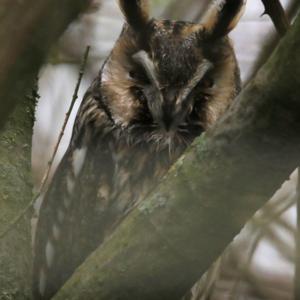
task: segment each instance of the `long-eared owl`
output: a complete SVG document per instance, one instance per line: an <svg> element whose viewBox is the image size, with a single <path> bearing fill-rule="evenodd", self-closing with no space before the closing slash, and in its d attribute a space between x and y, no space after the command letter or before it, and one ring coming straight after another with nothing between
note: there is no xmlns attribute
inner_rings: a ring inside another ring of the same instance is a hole
<svg viewBox="0 0 300 300"><path fill-rule="evenodd" d="M147 0L120 0L119 3L126 20L123 30L111 53L105 62L99 74L86 93L76 118L71 141L64 157L58 168L41 206L35 238L33 276L33 293L35 299L50 299L85 259L94 250L103 242L126 215L157 183L195 138L214 124L227 108L240 89L239 71L234 52L227 34L235 27L243 11L245 0L232 0L214 1L200 24L179 21L157 20L149 17L148 4Z"/></svg>

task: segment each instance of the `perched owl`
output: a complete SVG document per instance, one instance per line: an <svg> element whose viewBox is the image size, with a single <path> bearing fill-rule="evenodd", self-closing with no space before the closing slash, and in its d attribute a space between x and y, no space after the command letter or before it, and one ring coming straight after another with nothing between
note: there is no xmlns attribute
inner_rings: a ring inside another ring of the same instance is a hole
<svg viewBox="0 0 300 300"><path fill-rule="evenodd" d="M126 19L126 23L119 38L97 77L85 95L77 116L70 145L57 171L41 206L34 246L33 291L34 299L50 299L86 258L93 251L105 240L134 206L146 196L194 139L211 126L222 115L239 91L240 87L239 71L233 49L227 35L236 25L241 15L246 0L214 1L200 24L177 21L157 20L149 17L147 0L119 0L120 7Z"/></svg>

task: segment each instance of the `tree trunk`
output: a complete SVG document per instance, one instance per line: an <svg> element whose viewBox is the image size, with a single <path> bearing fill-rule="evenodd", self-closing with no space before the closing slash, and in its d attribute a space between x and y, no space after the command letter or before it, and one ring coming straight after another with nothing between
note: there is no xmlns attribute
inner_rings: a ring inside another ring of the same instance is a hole
<svg viewBox="0 0 300 300"><path fill-rule="evenodd" d="M269 61L236 100L233 106L215 128L197 140L162 181L158 188L130 214L107 241L89 257L54 299L89 299L114 300L140 299L147 300L180 299L217 258L249 219L272 195L299 164L300 142L300 17L281 43Z"/></svg>
<svg viewBox="0 0 300 300"><path fill-rule="evenodd" d="M33 97L24 96L30 92L39 70L50 48L71 21L89 4L90 0L47 0L39 1L31 0L19 1L1 0L0 11L0 63L1 67L0 76L0 236L0 299L31 299L31 255L30 212L23 217L15 226L2 237L2 233L10 227L12 220L19 216L32 199L31 170L31 146L34 105Z"/></svg>
<svg viewBox="0 0 300 300"><path fill-rule="evenodd" d="M294 284L295 300L296 300L300 299L300 168L298 168L298 179L296 195L297 199L297 224L296 243L295 263L295 277Z"/></svg>
<svg viewBox="0 0 300 300"><path fill-rule="evenodd" d="M31 145L32 131L34 116L34 102L25 96L9 119L0 135L0 234L10 226L10 221L17 217L30 202L32 198L31 173ZM30 291L31 249L30 222L30 218L27 214L19 223L0 240L0 300L13 299L30 299Z"/></svg>
<svg viewBox="0 0 300 300"><path fill-rule="evenodd" d="M0 0L0 39L1 43L0 52L0 64L1 68L0 75L0 128L3 126L9 114L13 109L20 98L20 95L24 95L25 91L34 79L44 60L50 48L57 39L63 32L71 21L89 4L90 0L45 0L41 1L31 0L20 1Z"/></svg>

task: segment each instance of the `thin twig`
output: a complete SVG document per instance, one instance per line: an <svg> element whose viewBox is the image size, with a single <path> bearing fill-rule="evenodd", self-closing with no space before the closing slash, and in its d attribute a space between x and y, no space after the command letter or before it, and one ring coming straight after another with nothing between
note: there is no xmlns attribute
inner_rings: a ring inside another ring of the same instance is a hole
<svg viewBox="0 0 300 300"><path fill-rule="evenodd" d="M290 26L290 23L287 17L283 7L279 0L262 0L263 3L265 8L265 11L263 15L268 14L271 18L275 26L278 33L282 36L284 36L288 30Z"/></svg>
<svg viewBox="0 0 300 300"><path fill-rule="evenodd" d="M274 211L272 210L270 211L271 207L270 206L263 208L263 214L259 217L254 217L251 224L252 228L252 235L256 234L255 235L249 249L246 259L239 268L239 272L242 274L246 274L249 269L253 259L254 255L256 252L259 243L262 239L264 235L265 237L270 229L268 227L276 222L279 222L279 218L283 215L282 214L292 207L296 203L294 198L284 204L284 206L277 211L275 207L273 207ZM231 291L231 299L236 299L238 296L238 292L243 278L244 277L240 276L235 283Z"/></svg>
<svg viewBox="0 0 300 300"><path fill-rule="evenodd" d="M6 229L0 234L0 240L9 232L10 232L15 225L18 224L28 211L32 209L35 202L41 196L45 189L53 164L55 158L60 144L70 117L71 113L73 110L75 103L78 98L78 94L84 73L90 49L90 46L87 46L82 63L80 68L78 80L76 85L70 106L65 118L63 125L56 144L51 158L49 162L39 190L32 200L16 218L10 222Z"/></svg>
<svg viewBox="0 0 300 300"><path fill-rule="evenodd" d="M75 89L69 109L67 113L59 136L56 144L51 158L49 162L44 176L42 180L40 189L38 193L41 194L43 191L48 181L48 180L52 166L58 150L59 146L64 135L65 130L70 117L71 113L73 110L75 103L78 98L78 94L79 88L81 83L88 57L90 49L89 45L86 49L82 63L81 67L80 68L79 76Z"/></svg>

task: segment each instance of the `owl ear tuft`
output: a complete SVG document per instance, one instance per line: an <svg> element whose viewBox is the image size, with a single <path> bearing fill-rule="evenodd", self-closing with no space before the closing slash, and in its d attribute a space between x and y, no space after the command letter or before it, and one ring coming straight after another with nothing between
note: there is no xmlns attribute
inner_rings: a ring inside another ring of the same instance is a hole
<svg viewBox="0 0 300 300"><path fill-rule="evenodd" d="M215 0L213 4L204 17L202 21L204 26L205 30L212 39L220 38L226 35L232 30L234 29L242 16L244 12L246 4L246 0Z"/></svg>
<svg viewBox="0 0 300 300"><path fill-rule="evenodd" d="M148 23L149 21L149 5L148 0L119 0L119 4L122 11L128 24L135 30L138 31L142 30Z"/></svg>

